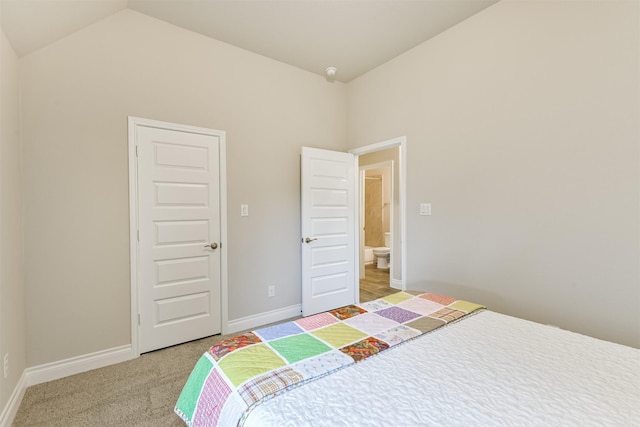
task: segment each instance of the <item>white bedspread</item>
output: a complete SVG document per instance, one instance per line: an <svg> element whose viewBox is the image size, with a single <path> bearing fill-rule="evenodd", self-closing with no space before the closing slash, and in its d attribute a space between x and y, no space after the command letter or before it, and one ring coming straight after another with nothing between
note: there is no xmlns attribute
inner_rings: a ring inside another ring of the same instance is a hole
<svg viewBox="0 0 640 427"><path fill-rule="evenodd" d="M640 350L611 343L489 311L484 311L476 315L399 346L321 379L278 396L257 406L243 425L252 427L285 426L439 426L443 425L472 426L516 425L521 426L640 426Z"/></svg>

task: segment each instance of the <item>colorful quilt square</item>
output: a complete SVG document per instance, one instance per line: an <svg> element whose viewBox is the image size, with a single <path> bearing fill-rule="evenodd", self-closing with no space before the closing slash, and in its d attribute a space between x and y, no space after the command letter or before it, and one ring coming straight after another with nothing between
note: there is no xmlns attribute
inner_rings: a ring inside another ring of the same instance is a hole
<svg viewBox="0 0 640 427"><path fill-rule="evenodd" d="M193 421L193 425L207 425L207 423L216 422L219 418L223 406L218 402L224 402L231 392L231 389L216 369L208 376L201 393L202 397L198 402L198 405L194 414Z"/></svg>
<svg viewBox="0 0 640 427"><path fill-rule="evenodd" d="M205 352L196 363L180 396L175 406L181 408L182 413L185 418L192 420L195 409L198 401L199 395L207 378L214 365Z"/></svg>
<svg viewBox="0 0 640 427"><path fill-rule="evenodd" d="M367 338L342 348L339 350L351 357L357 362L386 349L390 347L388 344L373 337L367 337Z"/></svg>
<svg viewBox="0 0 640 427"><path fill-rule="evenodd" d="M369 312L373 312L386 308L392 307L394 305L382 299L378 299L376 300L375 300L363 303L360 303L359 306L365 309Z"/></svg>
<svg viewBox="0 0 640 427"><path fill-rule="evenodd" d="M335 323L339 321L336 317L328 313L325 312L302 318L295 321L299 326L308 331L320 328Z"/></svg>
<svg viewBox="0 0 640 427"><path fill-rule="evenodd" d="M208 351L213 357L216 361L220 359L229 353L235 350L254 344L262 342L256 335L251 332L249 333L231 338L223 341L211 347Z"/></svg>
<svg viewBox="0 0 640 427"><path fill-rule="evenodd" d="M386 308L375 313L379 315L393 320L399 323L404 323L413 319L420 316L420 314L395 306L390 308Z"/></svg>
<svg viewBox="0 0 640 427"><path fill-rule="evenodd" d="M285 367L263 375L248 382L241 387L239 392L246 403L250 406L254 403L260 401L265 397L275 393L284 388L302 381L304 377L293 369L289 367Z"/></svg>
<svg viewBox="0 0 640 427"><path fill-rule="evenodd" d="M332 325L325 328L310 332L312 334L335 348L338 348L361 339L367 336L364 332L349 326L343 323L340 323Z"/></svg>
<svg viewBox="0 0 640 427"><path fill-rule="evenodd" d="M366 312L366 310L354 305L344 307L329 311L329 312L338 319L343 320L350 318L354 316L359 315Z"/></svg>
<svg viewBox="0 0 640 427"><path fill-rule="evenodd" d="M404 292L399 292L394 294L393 294L383 297L382 299L389 302L393 304L397 304L401 302L405 301L409 299L414 298L414 296Z"/></svg>
<svg viewBox="0 0 640 427"><path fill-rule="evenodd" d="M422 334L422 332L416 329L409 327L405 325L400 325L394 328L380 333L375 335L375 337L385 342L391 346L393 346Z"/></svg>
<svg viewBox="0 0 640 427"><path fill-rule="evenodd" d="M219 366L232 383L236 387L248 379L266 372L270 370L284 366L285 362L271 349L264 344L256 344L233 352L229 354L219 362Z"/></svg>
<svg viewBox="0 0 640 427"><path fill-rule="evenodd" d="M294 322L287 322L285 323L276 325L260 329L253 331L264 340L266 341L280 338L305 332Z"/></svg>
<svg viewBox="0 0 640 427"><path fill-rule="evenodd" d="M366 313L346 320L345 323L358 329L370 335L374 335L382 331L396 327L398 323L386 317L381 316L374 313Z"/></svg>
<svg viewBox="0 0 640 427"><path fill-rule="evenodd" d="M414 298L401 303L397 306L417 313L423 315L427 315L433 312L437 311L443 307L443 305L426 299L418 298Z"/></svg>
<svg viewBox="0 0 640 427"><path fill-rule="evenodd" d="M441 319L447 323L457 319L465 315L466 313L462 311L449 308L450 307L443 307L442 309L436 312L429 314L430 317Z"/></svg>
<svg viewBox="0 0 640 427"><path fill-rule="evenodd" d="M294 365L295 369L307 378L312 378L320 376L349 364L353 363L353 359L338 350L333 350L308 359L302 360Z"/></svg>
<svg viewBox="0 0 640 427"><path fill-rule="evenodd" d="M427 299L441 304L445 306L450 304L456 301L456 300L457 299L446 296L435 294L430 293L426 293L421 295L420 294L419 298Z"/></svg>
<svg viewBox="0 0 640 427"><path fill-rule="evenodd" d="M273 341L269 343L272 347L290 363L294 363L300 360L308 358L331 350L333 349L314 337L305 333L288 337Z"/></svg>
<svg viewBox="0 0 640 427"><path fill-rule="evenodd" d="M429 332L447 323L444 320L427 317L423 317L407 323L406 326L413 328L422 332L423 333Z"/></svg>
<svg viewBox="0 0 640 427"><path fill-rule="evenodd" d="M485 308L484 306L474 303L466 301L460 300L459 300L449 306L451 308L469 313L481 308Z"/></svg>

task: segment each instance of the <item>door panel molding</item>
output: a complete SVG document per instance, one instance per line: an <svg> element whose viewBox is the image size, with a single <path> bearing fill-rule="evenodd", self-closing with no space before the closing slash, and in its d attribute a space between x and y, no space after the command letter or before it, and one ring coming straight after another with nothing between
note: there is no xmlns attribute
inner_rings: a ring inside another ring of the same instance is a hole
<svg viewBox="0 0 640 427"><path fill-rule="evenodd" d="M355 190L356 182L353 155L349 153L302 147L301 154L301 212L302 240L301 244L302 272L302 309L305 316L351 304L356 302L355 262L357 251L354 229L356 207Z"/></svg>
<svg viewBox="0 0 640 427"><path fill-rule="evenodd" d="M139 278L141 273L139 240L140 236L139 212L138 151L138 129L145 128L182 132L199 135L216 137L219 145L217 165L211 165L219 169L219 200L220 240L222 247L218 249L220 256L220 314L221 328L223 335L228 328L228 308L227 257L226 244L227 240L226 171L226 149L225 132L211 129L129 116L128 121L130 240L131 317L131 345L134 358L140 355L139 338L139 322L140 302L138 296L140 283ZM207 166L205 160L188 150L177 150L169 144L163 144L153 155L158 164L163 164L163 159L185 163L196 173ZM156 242L160 248L164 245L179 248L180 244L172 241L178 225L182 225L182 231L189 237L189 226L194 233L199 225L199 219L194 218L178 224L173 224L168 217L163 223L163 242ZM180 203L193 203L195 207L206 203L202 189L193 187L181 195ZM159 202L173 203L177 195L172 188L163 188L158 191ZM197 300L185 301L182 306L203 304Z"/></svg>

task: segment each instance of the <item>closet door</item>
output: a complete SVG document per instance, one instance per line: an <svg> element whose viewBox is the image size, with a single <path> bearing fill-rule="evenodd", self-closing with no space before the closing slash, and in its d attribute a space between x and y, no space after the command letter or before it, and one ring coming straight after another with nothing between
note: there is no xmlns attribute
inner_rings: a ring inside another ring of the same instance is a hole
<svg viewBox="0 0 640 427"><path fill-rule="evenodd" d="M138 309L138 349L141 353L216 334L221 332L221 286L220 163L220 139L225 135L171 127L167 124L160 126L136 125L138 186Z"/></svg>

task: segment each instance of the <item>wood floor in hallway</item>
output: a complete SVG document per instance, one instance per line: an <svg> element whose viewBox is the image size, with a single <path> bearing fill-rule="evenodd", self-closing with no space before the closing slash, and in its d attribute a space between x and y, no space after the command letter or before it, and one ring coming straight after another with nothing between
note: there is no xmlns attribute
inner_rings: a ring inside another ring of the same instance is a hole
<svg viewBox="0 0 640 427"><path fill-rule="evenodd" d="M365 264L365 277L360 279L360 302L366 302L398 292L398 290L390 287L390 281L389 270L378 269L374 264Z"/></svg>

